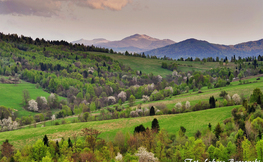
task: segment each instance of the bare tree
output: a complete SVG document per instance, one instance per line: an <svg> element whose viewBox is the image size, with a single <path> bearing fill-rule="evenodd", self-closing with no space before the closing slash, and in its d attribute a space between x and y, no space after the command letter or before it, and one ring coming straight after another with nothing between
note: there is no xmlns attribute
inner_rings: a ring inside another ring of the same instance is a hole
<svg viewBox="0 0 263 162"><path fill-rule="evenodd" d="M28 100L29 102L30 96L29 92L26 88L24 91L23 89L23 99L22 104L24 105L28 105Z"/></svg>

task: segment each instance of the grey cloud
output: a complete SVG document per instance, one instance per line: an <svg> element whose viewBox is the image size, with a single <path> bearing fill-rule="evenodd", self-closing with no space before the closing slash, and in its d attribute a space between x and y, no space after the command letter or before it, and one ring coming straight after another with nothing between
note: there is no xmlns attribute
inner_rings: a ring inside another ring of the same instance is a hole
<svg viewBox="0 0 263 162"><path fill-rule="evenodd" d="M89 8L96 9L101 9L120 10L128 4L132 2L132 0L0 0L0 14L4 14L23 15L31 15L42 16L46 17L55 16L59 15L62 11L62 8L65 7L70 8L70 6L76 6ZM67 5L62 5L64 4L69 4Z"/></svg>
<svg viewBox="0 0 263 162"><path fill-rule="evenodd" d="M40 16L49 17L53 15L58 15L61 9L61 3L60 1L46 0L5 0L0 0L0 14L5 14L24 15L33 15Z"/></svg>

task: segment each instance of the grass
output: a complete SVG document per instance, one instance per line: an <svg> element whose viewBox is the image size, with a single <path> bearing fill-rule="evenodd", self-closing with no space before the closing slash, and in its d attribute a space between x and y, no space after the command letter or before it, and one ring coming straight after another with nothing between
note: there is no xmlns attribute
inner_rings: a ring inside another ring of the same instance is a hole
<svg viewBox="0 0 263 162"><path fill-rule="evenodd" d="M239 82L232 82L230 86L218 88L208 89L206 88L208 87L204 87L201 89L203 93L193 92L185 93L175 96L171 98L167 98L163 100L144 103L138 100L136 103L137 104L141 102L142 103L141 107L149 107L150 104L159 103L165 104L166 105L168 109L170 109L174 108L175 104L179 102L184 103L189 100L192 106L200 101L208 101L209 97L213 96L217 99L221 100L223 99L219 97L220 92L224 90L231 96L235 94L236 93L240 95L242 94L246 97L250 96L255 88L260 88L262 92L263 90L263 86L262 81L263 83L263 77L259 77L262 79L254 83L252 82L256 81L257 76L256 78L251 78L246 80L253 83L239 85Z"/></svg>
<svg viewBox="0 0 263 162"><path fill-rule="evenodd" d="M101 131L102 131L100 137L106 140L113 140L117 132L121 131L124 133L133 133L135 126L142 124L146 127L151 127L151 123L154 118L158 119L160 127L168 131L168 133L178 133L180 126L184 126L186 129L186 136L193 136L197 130L201 130L207 128L208 123L211 123L214 127L218 122L223 124L223 120L231 116L231 111L235 106L231 107L225 107L200 111L171 115L152 116L136 118L119 119L99 121L80 123L75 123L64 125L53 126L41 127L26 129L14 130L16 131L2 132L0 135L0 144L7 138L16 148L20 148L28 144L33 144L37 139L42 139L45 134L47 135L49 139L55 139L64 137L65 139L72 136L75 132L79 133L82 129L88 127L92 127Z"/></svg>
<svg viewBox="0 0 263 162"><path fill-rule="evenodd" d="M97 55L105 55L123 63L125 65L129 66L134 70L141 71L144 73L148 73L146 74L152 73L155 75L161 75L162 77L166 77L166 75L171 74L172 74L172 71L165 69L161 68L161 66L162 62L166 62L168 65L172 62L176 62L175 61L154 59L149 59L138 57L127 56L114 54L101 53L97 52L89 52L89 53ZM202 65L200 62L188 61L176 61L179 64L178 69L184 72L193 71L193 70L198 71L202 71L208 70L212 68L216 68L220 66L218 62L208 62ZM226 67L234 69L237 66L233 63L229 63ZM191 67L188 66L193 66Z"/></svg>
<svg viewBox="0 0 263 162"><path fill-rule="evenodd" d="M42 89L37 89L35 85L24 81L20 82L22 83L16 85L12 84L1 84L0 82L0 105L11 108L16 109L14 110L18 111L18 117L34 115L38 113L31 112L24 109L21 104L22 102L23 94L23 90L27 89L29 92L31 99L35 99L39 96L43 96L47 98L50 94L46 92ZM63 97L59 97L59 99L63 99Z"/></svg>

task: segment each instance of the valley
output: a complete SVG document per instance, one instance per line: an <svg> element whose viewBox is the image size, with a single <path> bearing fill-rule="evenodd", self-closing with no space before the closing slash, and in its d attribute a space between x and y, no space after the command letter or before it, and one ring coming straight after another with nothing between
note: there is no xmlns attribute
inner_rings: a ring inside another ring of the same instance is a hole
<svg viewBox="0 0 263 162"><path fill-rule="evenodd" d="M88 154L99 161L109 161L114 159L118 152L130 161L139 159L136 155L141 146L154 153L160 161L177 161L181 157L186 157L183 152L197 147L191 143L201 143L200 147L203 151L201 157L206 158L214 154L209 148L215 147L224 151L231 146L233 151L226 154L228 156L218 155L217 159L225 160L241 152L235 143L239 140L243 143L249 141L257 141L257 144L250 144L251 150L255 150L261 141L261 130L260 126L263 115L262 109L263 67L261 56L255 57L214 59L210 57L201 59L182 59L174 60L127 53L122 54L110 51L109 49L70 43L63 41L51 41L0 34L0 91L0 119L0 144L4 147L14 146L14 154L7 158L41 161L38 159L47 158L54 160L85 159L84 155ZM31 150L46 150L43 155L36 155ZM258 151L253 151L251 158L257 157ZM192 145L187 148L188 142ZM164 149L160 154L159 149ZM109 152L102 155L103 151ZM74 150L77 156L73 155Z"/></svg>

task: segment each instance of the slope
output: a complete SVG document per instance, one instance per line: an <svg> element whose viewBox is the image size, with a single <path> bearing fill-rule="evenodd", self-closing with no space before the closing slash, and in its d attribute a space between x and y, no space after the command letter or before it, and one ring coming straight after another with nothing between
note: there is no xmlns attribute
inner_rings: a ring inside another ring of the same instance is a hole
<svg viewBox="0 0 263 162"><path fill-rule="evenodd" d="M162 57L166 55L168 57L173 58L177 58L184 57L182 58L193 57L193 58L197 57L201 58L214 57L214 58L218 56L220 58L229 57L229 58L233 56L234 55L243 57L252 56L256 56L263 53L263 40L253 41L242 43L232 46L223 45L208 43L210 42L193 39L188 39L181 42L170 45L160 48L155 49L148 51L144 52L146 53L144 54L155 55L158 57Z"/></svg>
<svg viewBox="0 0 263 162"><path fill-rule="evenodd" d="M208 123L211 123L214 127L218 122L222 123L224 119L225 119L231 116L231 110L235 107L226 107L207 110L203 111L193 112L181 114L171 115L153 116L137 118L119 119L113 120L99 121L83 123L74 123L66 125L62 125L45 127L26 129L22 129L9 132L1 132L0 144L6 139L10 139L9 140L16 148L20 148L26 144L30 144L34 143L37 139L42 139L45 134L47 135L49 139L55 139L65 137L63 138L71 137L75 132L79 133L83 128L90 127L100 130L103 133L99 136L106 140L113 140L115 136L118 131L122 131L124 133L133 133L135 126L142 124L146 127L150 127L153 119L156 118L158 119L161 129L165 129L170 133L177 133L181 125L186 128L186 135L193 136L196 131L207 128Z"/></svg>
<svg viewBox="0 0 263 162"><path fill-rule="evenodd" d="M18 117L33 115L37 114L38 113L31 112L24 109L23 108L21 104L22 103L23 91L23 90L27 89L29 92L31 99L35 99L39 96L43 96L47 98L50 94L46 92L41 89L37 89L35 84L27 83L29 82L22 81L21 83L16 85L12 84L4 84L0 83L0 92L1 90L0 97L0 105L7 107L12 108L18 111ZM65 98L63 98L63 97L59 97L60 100Z"/></svg>

